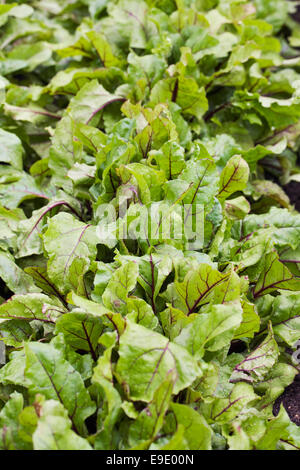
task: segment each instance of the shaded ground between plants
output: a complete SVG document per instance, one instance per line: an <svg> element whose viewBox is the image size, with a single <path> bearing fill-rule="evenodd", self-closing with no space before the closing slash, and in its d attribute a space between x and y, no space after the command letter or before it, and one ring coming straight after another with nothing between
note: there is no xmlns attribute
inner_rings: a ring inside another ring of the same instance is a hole
<svg viewBox="0 0 300 470"><path fill-rule="evenodd" d="M295 21L300 22L300 8L298 5L297 8L295 12L292 16ZM291 0L294 1L296 0Z"/></svg>
<svg viewBox="0 0 300 470"><path fill-rule="evenodd" d="M300 211L300 183L292 181L291 182L284 186L284 189L289 198L292 205L294 205L297 210Z"/></svg>
<svg viewBox="0 0 300 470"><path fill-rule="evenodd" d="M295 378L294 382L286 388L282 395L277 398L273 407L273 413L276 417L278 415L281 403L282 403L288 414L290 418L296 425L300 426L300 373ZM300 183L292 181L283 187L290 200L291 204L294 205L296 210L300 211ZM296 21L300 22L300 7L298 7L296 13L292 16Z"/></svg>
<svg viewBox="0 0 300 470"><path fill-rule="evenodd" d="M294 382L286 388L284 392L276 401L273 408L273 412L276 417L279 412L281 402L282 403L292 421L300 427L300 373L295 378ZM291 204L294 205L296 210L300 211L300 183L292 181L283 187L290 200Z"/></svg>
<svg viewBox="0 0 300 470"><path fill-rule="evenodd" d="M295 378L294 382L286 388L284 392L276 401L273 408L273 412L276 417L278 415L281 403L282 403L288 414L290 418L296 425L300 426L300 373Z"/></svg>

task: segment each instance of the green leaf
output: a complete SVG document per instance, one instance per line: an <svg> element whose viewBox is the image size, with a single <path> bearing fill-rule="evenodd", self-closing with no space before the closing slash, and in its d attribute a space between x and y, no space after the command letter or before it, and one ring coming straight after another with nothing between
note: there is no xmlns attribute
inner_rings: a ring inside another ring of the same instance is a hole
<svg viewBox="0 0 300 470"><path fill-rule="evenodd" d="M33 330L28 322L24 320L17 320L11 319L6 321L1 321L0 326L1 341L7 345L12 346L17 348L21 346L23 342L30 340L33 334Z"/></svg>
<svg viewBox="0 0 300 470"><path fill-rule="evenodd" d="M272 207L270 211L265 214L254 214L246 217L243 223L244 231L244 235L250 235L250 233L259 230L263 234L272 227L272 237L277 246L282 247L288 245L295 250L299 244L300 228L300 218L299 214L295 212L293 213L286 209L281 209Z"/></svg>
<svg viewBox="0 0 300 470"><path fill-rule="evenodd" d="M105 351L103 355L99 358L93 373L92 382L100 387L100 402L102 405L98 412L97 421L98 432L96 437L95 448L98 450L108 450L114 448L115 444L117 440L115 430L115 426L121 415L121 411L122 401L119 393L113 385L112 364L112 351L115 344L116 336L111 337L112 343Z"/></svg>
<svg viewBox="0 0 300 470"><path fill-rule="evenodd" d="M273 200L277 203L282 207L289 208L290 206L290 202L288 197L281 187L275 183L268 181L263 181L265 180L259 181L255 180L252 184L253 184L255 195L262 196L265 198L269 198Z"/></svg>
<svg viewBox="0 0 300 470"><path fill-rule="evenodd" d="M185 430L184 434L184 438L188 445L188 450L211 450L212 431L210 427L205 420L203 416L194 410L190 407L186 405L176 403L172 403L171 409L175 416L176 426L183 425Z"/></svg>
<svg viewBox="0 0 300 470"><path fill-rule="evenodd" d="M26 364L24 351L23 350L19 351L15 351L11 353L9 362L3 366L0 370L0 382L5 385L11 384L18 385L23 387L27 387L29 383L28 379L25 376L25 368Z"/></svg>
<svg viewBox="0 0 300 470"><path fill-rule="evenodd" d="M245 300L242 303L243 312L242 321L239 327L235 332L234 339L253 338L255 334L259 331L260 327L260 318L255 307L255 305Z"/></svg>
<svg viewBox="0 0 300 470"><path fill-rule="evenodd" d="M186 274L183 282L175 282L173 288L168 295L173 306L180 309L188 315L190 315L198 310L201 305L205 304L213 298L221 298L221 301L230 300L234 300L237 295L231 295L230 290L227 294L227 288L230 278L230 273L221 273L207 264L201 263L197 269L191 270Z"/></svg>
<svg viewBox="0 0 300 470"><path fill-rule="evenodd" d="M15 209L23 202L30 199L38 199L49 200L49 195L47 191L43 191L36 183L33 177L28 174L24 173L20 173L16 179L19 181L13 183L13 184L9 181L10 185L4 184L0 184L0 198L1 204L5 207L9 209Z"/></svg>
<svg viewBox="0 0 300 470"><path fill-rule="evenodd" d="M0 250L0 277L6 284L11 291L17 294L23 294L35 292L39 292L40 290L34 283L31 277L22 270L14 261L14 257L10 253Z"/></svg>
<svg viewBox="0 0 300 470"><path fill-rule="evenodd" d="M179 145L175 142L167 142L157 151L152 151L149 156L149 160L155 159L158 164L160 169L164 171L166 178L169 180L176 178L180 175L182 171L185 167L184 154L184 149Z"/></svg>
<svg viewBox="0 0 300 470"><path fill-rule="evenodd" d="M273 415L274 404L296 378L300 335L300 220L298 195L300 134L300 62L297 49L300 39L295 3L284 0L89 0L37 0L30 2L0 2L0 427L0 448L14 450L149 450L155 452L199 450L287 450L300 448L296 408Z"/></svg>
<svg viewBox="0 0 300 470"><path fill-rule="evenodd" d="M82 351L78 352L79 353L75 352L73 348L65 342L63 333L58 333L51 341L52 346L63 354L63 356L81 376L84 381L90 379L93 373L93 360L90 354L82 354Z"/></svg>
<svg viewBox="0 0 300 470"><path fill-rule="evenodd" d="M84 421L89 416L95 411L95 406L88 392L80 375L63 356L61 352L56 349L51 345L31 342L25 346L26 361L25 376L28 381L28 386L30 394L34 397L38 393L42 393L48 400L52 399L61 403L67 410L74 429L81 434L86 433Z"/></svg>
<svg viewBox="0 0 300 470"><path fill-rule="evenodd" d="M213 161L205 158L201 159L194 158L186 162L186 167L185 167L178 178L173 181L168 181L164 186L167 198L173 202L182 197L183 202L186 204L209 204L217 193L218 189L217 183L219 178Z"/></svg>
<svg viewBox="0 0 300 470"><path fill-rule="evenodd" d="M168 410L172 393L175 378L172 371L171 371L155 392L153 398L149 404L139 415L135 422L130 425L128 438L130 446L133 447L143 444L147 448L153 443L164 423L164 416Z"/></svg>
<svg viewBox="0 0 300 470"><path fill-rule="evenodd" d="M116 312L125 313L127 309L127 297L129 292L133 290L136 284L138 276L138 264L134 261L129 261L116 270L113 274L102 296L103 304L109 309Z"/></svg>
<svg viewBox="0 0 300 470"><path fill-rule="evenodd" d="M247 183L249 176L249 169L248 165L244 159L241 156L237 155L231 158L227 163L221 174L220 179L219 190L218 197L221 201L228 198L232 194L236 192L244 189Z"/></svg>
<svg viewBox="0 0 300 470"><path fill-rule="evenodd" d="M263 380L255 385L255 389L258 393L263 395L258 408L265 411L268 406L273 407L274 402L294 380L297 372L293 366L279 362L273 366Z"/></svg>
<svg viewBox="0 0 300 470"><path fill-rule="evenodd" d="M125 261L133 259L131 263L135 262L138 266L138 274L137 281L143 288L147 295L148 301L151 305L152 309L156 310L155 309L155 302L158 295L160 291L164 281L170 273L172 269L172 261L169 256L165 255L164 253L160 254L154 252L149 255L146 255L138 257L125 257Z"/></svg>
<svg viewBox="0 0 300 470"><path fill-rule="evenodd" d="M279 439L283 439L288 436L288 427L290 422L287 414L283 407L282 407L277 417L272 419L267 423L267 427L266 431L264 435L257 443L257 449L275 450Z"/></svg>
<svg viewBox="0 0 300 470"><path fill-rule="evenodd" d="M269 329L269 333L262 343L257 346L243 361L236 365L231 378L232 382L242 381L243 380L251 383L261 381L264 377L272 368L274 366L279 355L278 345L277 345L271 326Z"/></svg>
<svg viewBox="0 0 300 470"><path fill-rule="evenodd" d="M199 88L194 78L181 76L177 78L170 78L159 81L153 88L150 97L151 102L155 104L163 102L176 102L181 108L183 114L195 116L199 121L208 109L208 103L204 88Z"/></svg>
<svg viewBox="0 0 300 470"><path fill-rule="evenodd" d="M97 51L98 54L103 64L106 68L117 66L119 65L119 60L115 57L113 53L110 45L105 38L101 33L97 33L94 31L90 31L87 35L87 37L91 40L93 45Z"/></svg>
<svg viewBox="0 0 300 470"><path fill-rule="evenodd" d="M65 313L65 310L61 303L57 300L49 297L43 294L29 293L23 295L14 295L6 302L0 305L0 318L20 320L29 320L27 321L38 320L47 323L54 323L58 317Z"/></svg>
<svg viewBox="0 0 300 470"><path fill-rule="evenodd" d="M261 274L255 286L253 293L255 298L269 293L279 289L291 291L299 290L300 286L300 279L292 275L288 268L280 261L277 253L273 251L265 256Z"/></svg>
<svg viewBox="0 0 300 470"><path fill-rule="evenodd" d="M15 168L22 171L23 165L23 157L24 151L20 139L14 134L6 131L0 128L0 143L2 150L0 160L2 162L11 164Z"/></svg>
<svg viewBox="0 0 300 470"><path fill-rule="evenodd" d="M189 449L188 444L184 436L185 428L182 424L179 424L176 431L169 440L164 439L160 445L156 444L157 445L152 444L151 449L158 450L187 450Z"/></svg>
<svg viewBox="0 0 300 470"><path fill-rule="evenodd" d="M99 84L97 80L92 80L83 87L71 101L68 110L69 115L74 121L78 121L87 124L92 124L97 117L97 114L107 106L115 102L124 101L124 98L109 93L103 86Z"/></svg>
<svg viewBox="0 0 300 470"><path fill-rule="evenodd" d="M33 434L33 442L34 450L92 450L92 448L86 439L79 436L71 429L72 423L68 416L68 412L61 403L51 399L44 402L40 408L40 417L38 421L37 427Z"/></svg>
<svg viewBox="0 0 300 470"><path fill-rule="evenodd" d="M47 267L47 272L49 277L53 284L59 288L62 293L66 293L72 289L77 290L78 282L78 278L82 279L84 274L89 268L90 262L96 258L96 247L97 239L94 227L89 224L85 224L76 220L72 215L65 213L61 213L50 219L47 230L43 236L43 244L49 259Z"/></svg>
<svg viewBox="0 0 300 470"><path fill-rule="evenodd" d="M180 333L175 339L175 343L180 345L187 349L195 358L200 359L204 354L205 350L212 351L216 351L225 347L230 343L234 336L235 330L240 326L242 318L242 309L239 303L229 303L222 305L215 305L211 306L209 313L202 313L196 317L193 321L183 328Z"/></svg>
<svg viewBox="0 0 300 470"><path fill-rule="evenodd" d="M128 313L126 317L130 320L132 320L137 323L149 329L152 329L156 331L160 331L158 319L155 315L150 305L146 303L143 299L135 298L129 298L127 301L127 307Z"/></svg>
<svg viewBox="0 0 300 470"><path fill-rule="evenodd" d="M300 300L300 297L298 292L292 293L288 296L282 295L275 297L274 302L272 308L272 320L273 328L275 335L291 347L293 347L300 337L300 318L298 314L298 308Z"/></svg>
<svg viewBox="0 0 300 470"><path fill-rule="evenodd" d="M120 338L119 358L116 370L118 380L123 386L129 395L133 400L138 400L147 401L151 400L157 387L165 377L168 371L172 370L176 376L176 381L174 385L174 394L178 392L191 384L197 377L201 376L201 372L196 362L193 358L185 349L180 346L168 341L165 337L141 326L128 321L125 331Z"/></svg>
<svg viewBox="0 0 300 470"><path fill-rule="evenodd" d="M35 283L37 287L41 289L44 293L48 295L57 297L61 300L64 305L65 301L63 297L60 293L58 289L53 285L49 278L47 274L47 268L43 266L30 266L25 268L24 269L25 273L31 276Z"/></svg>
<svg viewBox="0 0 300 470"><path fill-rule="evenodd" d="M22 445L20 445L18 433L19 429L18 417L23 409L24 401L22 394L15 391L0 412L0 427L2 431L0 439L0 448L3 450L13 450L22 449Z"/></svg>
<svg viewBox="0 0 300 470"><path fill-rule="evenodd" d="M9 210L4 208L5 207L0 207L0 222L1 240L6 244L11 247L15 247L16 243L16 235L17 229L19 225L24 218L24 212L20 209Z"/></svg>
<svg viewBox="0 0 300 470"><path fill-rule="evenodd" d="M246 407L259 397L254 393L252 386L248 384L240 382L235 385L227 398L218 398L214 400L212 404L203 404L200 409L209 423L214 421L221 424L229 422L233 419L239 415L242 410L244 411Z"/></svg>
<svg viewBox="0 0 300 470"><path fill-rule="evenodd" d="M250 205L247 199L242 196L236 198L228 200L225 203L225 209L227 217L232 220L236 220L243 219L250 211Z"/></svg>
<svg viewBox="0 0 300 470"><path fill-rule="evenodd" d="M38 254L42 253L42 245L40 233L47 217L53 211L61 209L67 209L74 214L78 215L79 209L77 201L66 194L62 191L58 191L55 197L45 206L37 210L33 211L31 217L23 220L19 223L18 230L18 251L17 256L20 257L29 256L33 254Z"/></svg>
<svg viewBox="0 0 300 470"><path fill-rule="evenodd" d="M66 343L72 346L74 349L86 351L90 352L94 360L96 359L96 350L99 338L103 329L102 323L100 319L88 314L79 312L73 313L66 313L57 320L55 330L58 333L63 333Z"/></svg>

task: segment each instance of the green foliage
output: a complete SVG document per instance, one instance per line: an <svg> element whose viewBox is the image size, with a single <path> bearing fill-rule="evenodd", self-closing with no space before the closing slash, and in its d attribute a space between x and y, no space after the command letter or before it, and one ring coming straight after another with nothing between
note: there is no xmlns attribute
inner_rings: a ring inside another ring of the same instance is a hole
<svg viewBox="0 0 300 470"><path fill-rule="evenodd" d="M0 340L5 344L6 363L0 365L0 450L196 450L225 449L239 450L300 448L300 433L282 406L276 418L272 413L274 402L294 379L298 369L293 352L300 337L300 217L282 188L290 181L300 181L297 159L300 146L300 92L299 27L289 14L294 6L286 0L192 0L76 0L34 0L0 3L0 281Z"/></svg>

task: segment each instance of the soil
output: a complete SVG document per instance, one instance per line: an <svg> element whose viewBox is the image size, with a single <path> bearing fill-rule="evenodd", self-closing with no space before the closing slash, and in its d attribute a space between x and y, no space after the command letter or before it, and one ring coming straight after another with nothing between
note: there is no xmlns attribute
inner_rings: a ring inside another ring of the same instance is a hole
<svg viewBox="0 0 300 470"><path fill-rule="evenodd" d="M300 212L300 184L299 182L291 181L291 182L284 186L284 189L289 198L292 205L294 205L296 209Z"/></svg>
<svg viewBox="0 0 300 470"><path fill-rule="evenodd" d="M294 14L291 15L295 21L296 21L300 22L300 6L298 5L296 10ZM296 0L291 0L294 1Z"/></svg>
<svg viewBox="0 0 300 470"><path fill-rule="evenodd" d="M273 407L273 413L276 417L278 415L281 403L282 403L290 418L296 425L300 426L300 373L295 378L294 382L286 388L281 396L277 398ZM283 188L288 196L292 205L294 205L296 210L300 211L300 183L292 181L283 187ZM298 5L296 11L292 16L294 20L300 23L300 5ZM300 161L300 155L298 154L297 164L299 165Z"/></svg>
<svg viewBox="0 0 300 470"><path fill-rule="evenodd" d="M281 402L290 418L296 425L300 426L300 373L295 378L294 382L286 388L284 392L275 402L273 409L273 413L276 417L278 415Z"/></svg>

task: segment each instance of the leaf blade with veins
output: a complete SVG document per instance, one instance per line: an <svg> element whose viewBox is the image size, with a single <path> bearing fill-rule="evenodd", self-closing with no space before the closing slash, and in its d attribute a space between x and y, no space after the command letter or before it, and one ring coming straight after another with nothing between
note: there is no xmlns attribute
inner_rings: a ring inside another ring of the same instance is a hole
<svg viewBox="0 0 300 470"><path fill-rule="evenodd" d="M96 227L78 221L70 214L62 212L50 219L47 230L43 236L43 244L49 258L47 270L50 279L55 285L60 287L60 291L65 294L72 290L77 291L80 280L87 271L90 265L90 262L96 258L96 246L97 242L96 231Z"/></svg>
<svg viewBox="0 0 300 470"><path fill-rule="evenodd" d="M230 380L231 382L244 381L252 383L261 381L264 377L272 368L276 362L279 355L279 351L271 325L270 324L268 335L260 345L250 354L238 364L235 367Z"/></svg>
<svg viewBox="0 0 300 470"><path fill-rule="evenodd" d="M152 401L147 406L139 415L135 422L129 427L129 442L132 447L144 448L148 448L155 439L163 425L164 421L164 417L169 407L173 388L173 382L172 371L171 371L157 389L154 394Z"/></svg>
<svg viewBox="0 0 300 470"><path fill-rule="evenodd" d="M256 284L253 291L254 299L279 289L291 291L296 291L300 289L300 278L293 275L287 267L280 261L277 252L273 251L265 256L262 271Z"/></svg>
<svg viewBox="0 0 300 470"><path fill-rule="evenodd" d="M231 158L227 163L220 176L219 191L218 197L221 202L237 191L240 191L244 189L247 183L249 176L249 167L247 163L240 155L236 155Z"/></svg>
<svg viewBox="0 0 300 470"><path fill-rule="evenodd" d="M10 209L14 209L18 207L22 202L29 199L33 199L40 198L49 201L51 196L53 195L53 187L50 192L42 190L37 184L32 176L23 172L17 182L16 180L12 185L10 181L9 184L0 184L0 201L3 206Z"/></svg>
<svg viewBox="0 0 300 470"><path fill-rule="evenodd" d="M19 170L23 170L23 155L24 151L20 140L15 134L8 132L0 128L0 145L2 150L1 153L0 161L11 164L14 167Z"/></svg>
<svg viewBox="0 0 300 470"><path fill-rule="evenodd" d="M183 282L175 282L174 287L174 291L175 297L172 298L173 306L180 309L188 315L196 312L202 304L210 301L213 296L222 294L224 287L226 293L226 285L231 281L231 273L227 273L223 274L205 263L201 263L198 268L188 272ZM228 300L232 300L229 297Z"/></svg>
<svg viewBox="0 0 300 470"><path fill-rule="evenodd" d="M195 319L181 330L180 334L175 339L175 343L179 344L190 352L195 358L200 359L204 354L205 350L210 351L216 351L225 347L229 344L233 337L236 329L240 326L242 318L242 309L240 303L229 303L222 305L213 305L208 312L197 315Z"/></svg>
<svg viewBox="0 0 300 470"><path fill-rule="evenodd" d="M196 378L201 376L201 371L196 361L184 348L169 341L166 337L134 323L128 321L125 332L121 335L119 353L120 358L117 363L116 372L117 379L125 388L133 400L149 401L153 399L154 393L157 387L171 369L175 372L174 392L175 394L191 384Z"/></svg>
<svg viewBox="0 0 300 470"><path fill-rule="evenodd" d="M39 416L36 428L32 436L33 442L34 450L92 450L92 449L87 440L79 436L71 429L72 423L68 416L67 412L62 404L52 399L46 401L39 406Z"/></svg>
<svg viewBox="0 0 300 470"><path fill-rule="evenodd" d="M68 112L71 118L75 121L90 124L98 113L107 106L115 102L121 102L125 101L125 98L111 94L101 85L99 84L97 80L92 80L82 87L75 97L72 99L68 108Z"/></svg>
<svg viewBox="0 0 300 470"><path fill-rule="evenodd" d="M6 284L11 291L17 294L25 294L29 292L40 292L40 290L34 283L31 277L22 270L15 262L14 257L8 252L0 250L0 277Z"/></svg>
<svg viewBox="0 0 300 470"><path fill-rule="evenodd" d="M86 434L84 420L94 412L95 406L85 386L81 376L64 357L62 353L51 345L36 342L32 342L25 345L26 364L25 371L25 376L29 383L29 392L33 397L37 393L42 393L48 399L53 399L59 401L66 409L73 424L73 428L80 434Z"/></svg>
<svg viewBox="0 0 300 470"><path fill-rule="evenodd" d="M99 338L103 330L102 322L99 317L80 312L70 312L72 313L67 313L60 317L56 323L55 333L63 333L66 343L73 347L74 349L86 351L91 353L93 360L97 360L96 351Z"/></svg>
<svg viewBox="0 0 300 470"><path fill-rule="evenodd" d="M183 425L185 429L185 433L184 436L188 443L188 448L191 450L211 450L212 431L210 427L207 423L202 415L198 412L192 408L187 405L183 404L175 403L171 403L171 409L175 416L176 422L176 426Z"/></svg>
<svg viewBox="0 0 300 470"><path fill-rule="evenodd" d="M51 298L44 294L30 293L23 295L14 295L6 302L0 305L0 318L9 319L29 320L27 321L37 320L48 323L54 323L56 319L66 311L61 303L56 299Z"/></svg>
<svg viewBox="0 0 300 470"><path fill-rule="evenodd" d="M42 253L42 246L41 239L39 235L39 228L42 224L43 218L50 214L51 210L57 208L65 208L80 218L78 211L79 209L79 205L75 198L70 197L62 191L58 191L57 195L45 206L33 212L31 217L20 222L18 229L18 239L19 249L16 256L19 257L29 256L33 254L38 254Z"/></svg>
<svg viewBox="0 0 300 470"><path fill-rule="evenodd" d="M109 281L107 286L104 292L103 291L102 299L105 306L113 311L119 312L124 314L127 310L127 305L126 305L128 293L133 290L136 284L137 279L139 270L138 265L135 261L129 261L116 270Z"/></svg>

